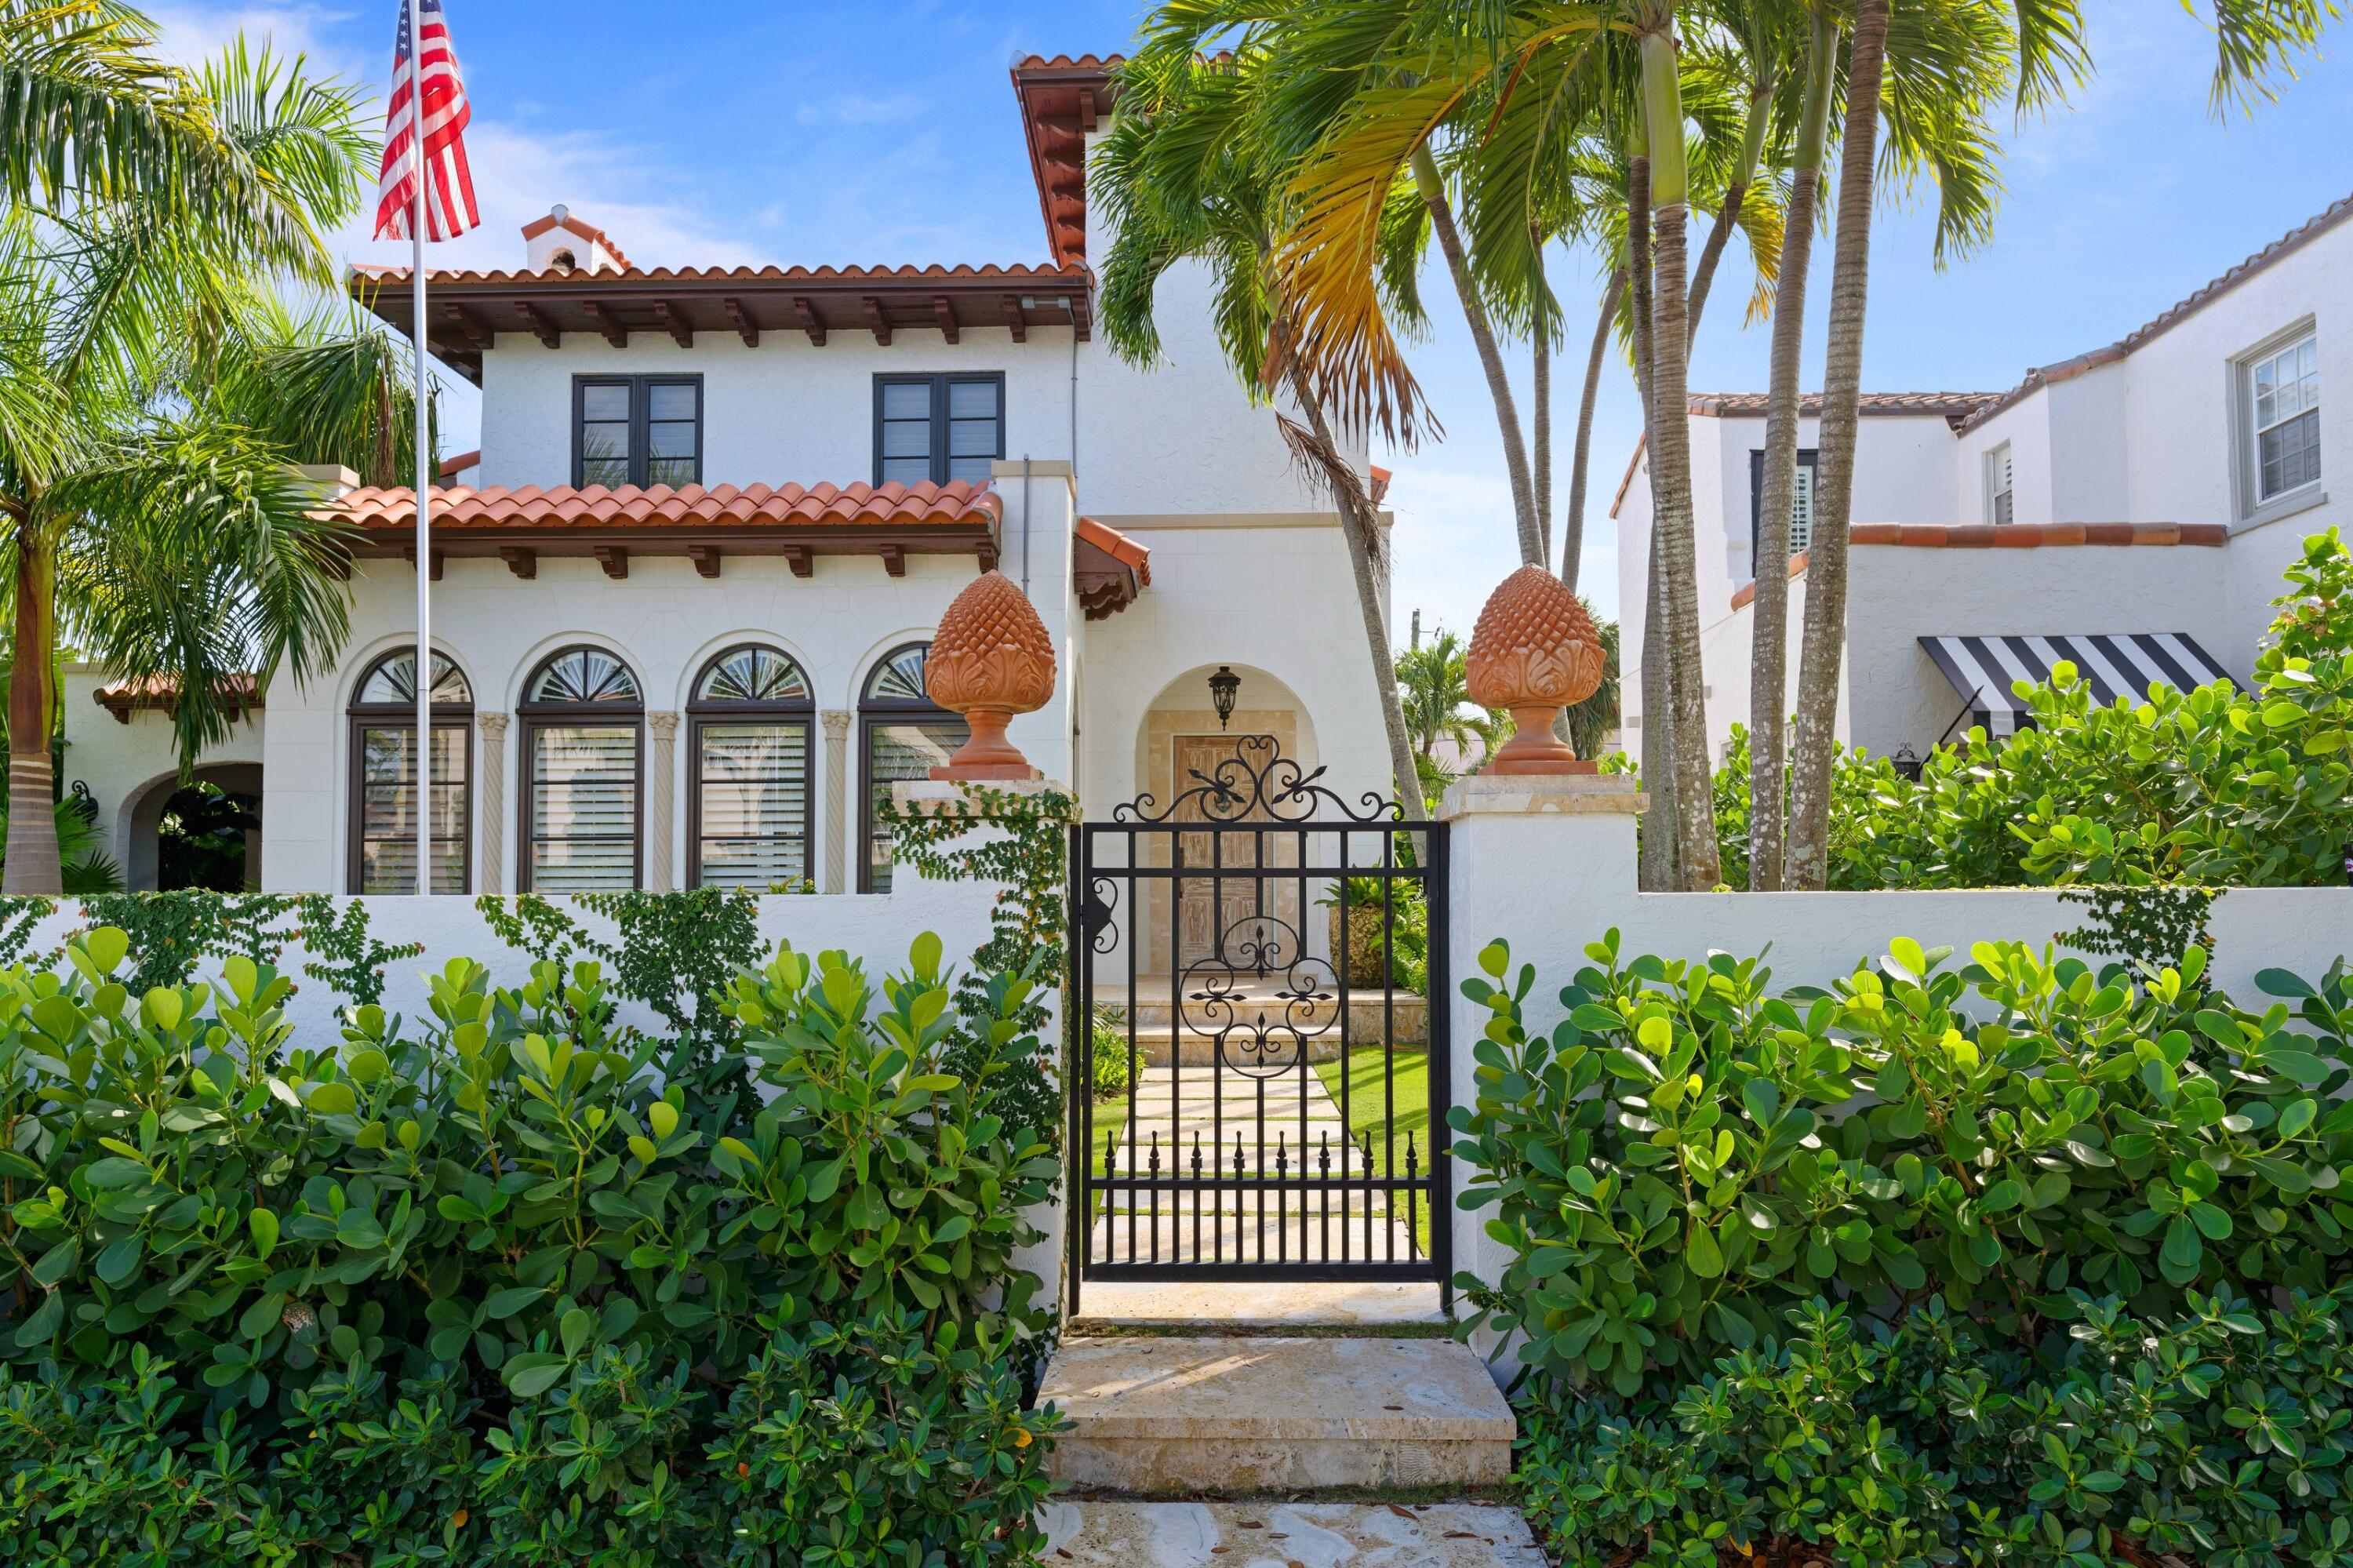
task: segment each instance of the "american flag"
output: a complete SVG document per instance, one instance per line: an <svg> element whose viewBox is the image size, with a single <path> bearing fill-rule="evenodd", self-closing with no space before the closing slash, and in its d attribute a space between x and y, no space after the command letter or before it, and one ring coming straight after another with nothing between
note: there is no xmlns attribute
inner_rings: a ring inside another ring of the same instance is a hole
<svg viewBox="0 0 2353 1568"><path fill-rule="evenodd" d="M437 241L453 238L478 226L480 221L463 138L470 112L440 0L414 0L422 38L421 72L413 74L410 0L400 0L394 76L380 176L375 238L408 238L415 199L416 87L422 88L425 159L427 166L427 238Z"/></svg>

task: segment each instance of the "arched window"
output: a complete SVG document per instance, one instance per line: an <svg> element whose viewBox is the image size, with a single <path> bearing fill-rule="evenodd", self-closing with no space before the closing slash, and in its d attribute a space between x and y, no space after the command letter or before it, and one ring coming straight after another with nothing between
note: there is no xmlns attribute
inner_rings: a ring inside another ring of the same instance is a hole
<svg viewBox="0 0 2353 1568"><path fill-rule="evenodd" d="M522 723L522 854L519 890L560 894L631 889L640 885L643 704L636 676L621 660L599 648L577 647L560 652L541 664L526 683L518 711Z"/></svg>
<svg viewBox="0 0 2353 1568"><path fill-rule="evenodd" d="M931 644L915 641L891 651L871 671L860 700L863 745L861 759L862 842L860 890L886 893L892 885L891 832L879 808L889 801L893 782L929 779L933 767L942 766L970 736L965 721L933 703L924 687L924 665Z"/></svg>
<svg viewBox="0 0 2353 1568"><path fill-rule="evenodd" d="M417 659L413 645L385 654L364 673L349 705L352 767L348 886L355 894L413 894L417 892ZM446 654L432 654L431 769L428 808L433 843L432 892L449 894L470 892L470 733L474 699L465 676Z"/></svg>
<svg viewBox="0 0 2353 1568"><path fill-rule="evenodd" d="M689 697L691 751L688 885L741 886L762 890L801 881L809 875L811 690L800 667L786 655L771 648L746 643L721 652L702 670Z"/></svg>

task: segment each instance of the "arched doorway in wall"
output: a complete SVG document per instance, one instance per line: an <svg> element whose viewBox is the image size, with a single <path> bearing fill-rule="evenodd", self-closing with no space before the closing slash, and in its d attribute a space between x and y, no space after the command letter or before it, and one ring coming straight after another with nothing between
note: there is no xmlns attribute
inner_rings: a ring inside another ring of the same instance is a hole
<svg viewBox="0 0 2353 1568"><path fill-rule="evenodd" d="M135 891L170 891L199 887L222 892L255 891L262 886L263 767L257 762L203 765L185 783L176 774L162 776L126 798L121 810L127 821L122 868L124 887Z"/></svg>
<svg viewBox="0 0 2353 1568"><path fill-rule="evenodd" d="M1250 665L1206 664L1165 685L1139 719L1134 775L1142 794L1189 819L1200 801L1187 792L1240 758L1245 736L1271 736L1278 753L1309 771L1317 766L1314 726L1291 686L1270 673ZM1292 885L1209 877L1153 881L1141 910L1140 949L1155 976L1182 969L1215 943L1215 935L1251 913L1243 906L1271 894L1283 905L1277 913L1294 928L1314 929ZM1180 853L1189 866L1207 866L1229 843L1202 832L1145 844L1146 854ZM1233 679L1230 710L1221 715L1212 677ZM1271 838L1265 847L1274 860L1292 854L1292 845Z"/></svg>

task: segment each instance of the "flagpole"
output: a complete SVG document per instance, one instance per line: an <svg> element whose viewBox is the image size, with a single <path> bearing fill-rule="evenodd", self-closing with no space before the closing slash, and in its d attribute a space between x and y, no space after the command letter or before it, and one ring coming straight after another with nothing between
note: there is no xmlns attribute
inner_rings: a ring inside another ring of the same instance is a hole
<svg viewBox="0 0 2353 1568"><path fill-rule="evenodd" d="M417 726L417 750L418 780L417 813L417 894L429 897L432 838L430 770L432 692L430 482L431 459L429 406L427 385L427 317L425 249L428 172L421 71L423 54L419 0L405 0L409 37L412 143L416 178L411 218L412 251L416 505L417 637L415 668Z"/></svg>

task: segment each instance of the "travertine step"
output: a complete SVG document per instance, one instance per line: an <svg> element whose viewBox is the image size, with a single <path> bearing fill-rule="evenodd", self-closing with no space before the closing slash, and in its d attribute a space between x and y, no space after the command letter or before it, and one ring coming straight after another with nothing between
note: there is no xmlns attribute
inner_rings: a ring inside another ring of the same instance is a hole
<svg viewBox="0 0 2353 1568"><path fill-rule="evenodd" d="M1062 1568L1252 1568L1261 1564L1312 1563L1320 1568L1543 1568L1545 1559L1525 1520L1509 1507L1460 1503L1396 1505L1381 1502L1166 1502L1088 1499L1048 1503L1037 1516L1049 1539L1044 1561Z"/></svg>
<svg viewBox="0 0 2353 1568"><path fill-rule="evenodd" d="M1053 1457L1054 1474L1074 1487L1147 1496L1306 1491L1323 1489L1466 1487L1501 1484L1509 1475L1514 1419L1477 1354L1452 1340L1406 1339L1124 1337L1064 1340L1050 1362L1039 1394L1076 1423Z"/></svg>

